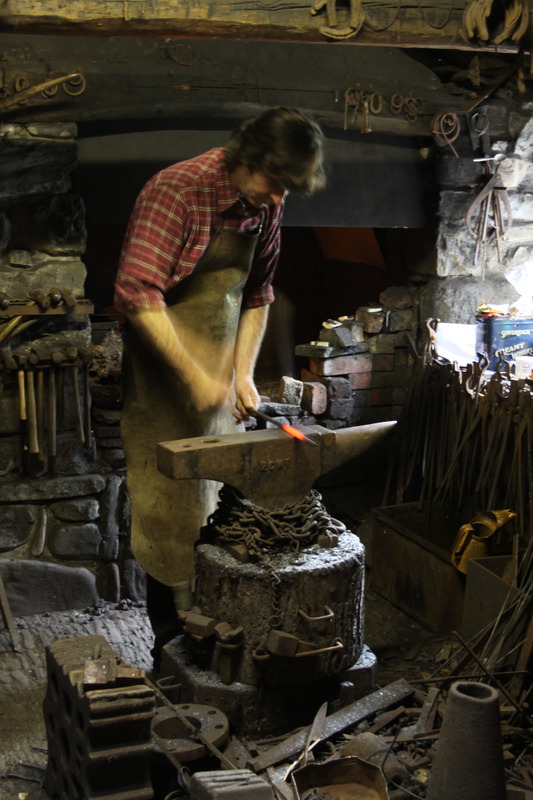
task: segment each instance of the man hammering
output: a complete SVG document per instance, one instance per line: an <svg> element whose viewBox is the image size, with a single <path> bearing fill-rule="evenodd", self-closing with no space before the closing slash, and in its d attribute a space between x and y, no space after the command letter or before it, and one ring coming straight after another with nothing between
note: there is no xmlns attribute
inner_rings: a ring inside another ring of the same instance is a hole
<svg viewBox="0 0 533 800"><path fill-rule="evenodd" d="M115 304L127 319L124 361L125 392L121 428L126 457L128 490L132 508L132 549L138 561L147 573L147 609L155 635L154 668L159 669L162 646L181 632L174 599L175 587L192 578L194 542L216 504L217 483L203 480L176 482L160 474L155 463L157 442L236 431L232 407L243 418L261 402L254 381L254 368L267 323L268 308L274 299L272 282L279 255L280 231L285 198L289 192L307 195L324 186L322 131L314 121L296 109L274 108L244 122L232 135L228 144L162 170L145 185L136 201L126 233L116 283Z"/></svg>

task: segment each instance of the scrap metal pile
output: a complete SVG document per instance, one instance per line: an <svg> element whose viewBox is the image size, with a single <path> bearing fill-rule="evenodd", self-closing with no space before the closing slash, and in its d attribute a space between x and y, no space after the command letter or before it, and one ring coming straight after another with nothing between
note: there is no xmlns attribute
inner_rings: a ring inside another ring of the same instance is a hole
<svg viewBox="0 0 533 800"><path fill-rule="evenodd" d="M465 643L440 642L434 673L396 679L355 702L322 704L309 725L281 736L260 740L236 737L219 708L179 702L180 687L163 680L154 685L143 672L123 664L101 635L59 640L47 648L48 688L43 706L47 730L49 760L44 789L54 800L134 800L236 800L350 800L399 800L407 797L455 800L505 797L525 800L533 783L532 730L527 703L520 704L501 685L502 676L477 667L477 659ZM413 672L418 668L418 659L413 657Z"/></svg>

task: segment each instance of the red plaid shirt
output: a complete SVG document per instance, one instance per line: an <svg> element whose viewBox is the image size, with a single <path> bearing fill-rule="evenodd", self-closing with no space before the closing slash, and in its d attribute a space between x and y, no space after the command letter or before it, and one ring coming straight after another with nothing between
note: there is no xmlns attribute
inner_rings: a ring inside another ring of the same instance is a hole
<svg viewBox="0 0 533 800"><path fill-rule="evenodd" d="M255 230L263 222L262 232L256 247L252 268L243 293L243 302L246 307L255 307L273 303L274 295L271 285L279 254L280 232L283 204L265 206L261 211L240 200L230 182L222 148L215 148L195 158L175 164L159 172L144 186L135 204L125 235L115 287L115 307L126 312L139 307L165 308L164 295L180 281L191 273L209 245L212 235L221 226L236 231Z"/></svg>

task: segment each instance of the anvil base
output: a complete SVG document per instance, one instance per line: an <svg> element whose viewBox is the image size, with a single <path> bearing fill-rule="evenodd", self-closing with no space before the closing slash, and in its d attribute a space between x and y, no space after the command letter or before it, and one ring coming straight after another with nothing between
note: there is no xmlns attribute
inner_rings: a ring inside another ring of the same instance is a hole
<svg viewBox="0 0 533 800"><path fill-rule="evenodd" d="M285 686L258 686L237 682L223 684L216 673L199 668L191 659L183 644L183 637L179 636L164 647L162 653L161 678L173 677L175 683L182 685L178 701L209 705L219 709L227 716L233 733L250 737L277 735L311 723L319 706L326 700L334 707L341 697L343 705L365 696L376 688L377 660L373 652L364 644L361 656L351 667L332 677Z"/></svg>

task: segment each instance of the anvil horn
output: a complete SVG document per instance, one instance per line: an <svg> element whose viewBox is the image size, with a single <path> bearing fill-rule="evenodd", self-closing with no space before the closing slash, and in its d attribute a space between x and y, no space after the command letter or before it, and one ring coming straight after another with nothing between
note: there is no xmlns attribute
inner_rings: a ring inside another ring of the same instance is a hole
<svg viewBox="0 0 533 800"><path fill-rule="evenodd" d="M305 427L305 435L317 443L319 447L312 447L307 443L289 437L282 431L274 429L182 439L157 444L158 469L167 477L175 480L192 479L210 479L230 485L251 502L270 510L277 510L305 498L318 478L360 455L383 438L396 425L394 420L330 431L318 425Z"/></svg>

